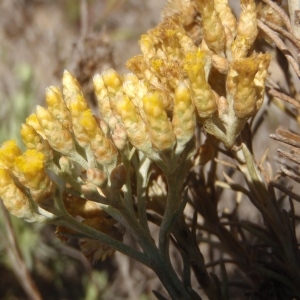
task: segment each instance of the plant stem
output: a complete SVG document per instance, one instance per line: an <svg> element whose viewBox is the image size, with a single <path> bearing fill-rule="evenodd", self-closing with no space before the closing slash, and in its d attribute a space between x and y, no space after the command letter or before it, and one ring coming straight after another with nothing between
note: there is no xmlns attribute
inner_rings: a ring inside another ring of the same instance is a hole
<svg viewBox="0 0 300 300"><path fill-rule="evenodd" d="M178 172L174 172L167 176L168 192L167 200L165 210L162 222L160 227L159 238L159 249L162 257L167 258L169 255L169 236L174 217L175 215L181 199L181 193L180 195L181 187L180 180L178 177Z"/></svg>
<svg viewBox="0 0 300 300"><path fill-rule="evenodd" d="M63 215L60 219L55 221L54 224L57 225L68 227L93 239L98 240L108 245L118 251L142 263L147 266L149 266L149 262L144 254L132 248L113 238L108 235L101 232L93 228L79 222L77 220L67 213L67 214Z"/></svg>
<svg viewBox="0 0 300 300"><path fill-rule="evenodd" d="M0 205L4 218L4 222L6 230L7 242L7 253L10 259L13 271L17 278L18 278L19 282L29 298L33 300L41 300L42 298L36 285L32 278L28 269L25 263L18 245L16 236L15 235L9 214L4 206L2 201L0 201Z"/></svg>
<svg viewBox="0 0 300 300"><path fill-rule="evenodd" d="M136 171L137 175L137 197L138 215L141 226L149 233L149 229L148 225L146 209L146 191L148 179L148 173L151 162L147 157L143 157L140 164L139 169L140 170Z"/></svg>

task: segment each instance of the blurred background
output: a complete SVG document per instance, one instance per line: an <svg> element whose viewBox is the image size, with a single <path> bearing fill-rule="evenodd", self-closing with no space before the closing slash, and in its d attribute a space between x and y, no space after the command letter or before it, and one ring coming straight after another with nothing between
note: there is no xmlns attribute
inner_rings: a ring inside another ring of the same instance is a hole
<svg viewBox="0 0 300 300"><path fill-rule="evenodd" d="M138 40L141 35L160 21L160 13L166 1L158 0L55 0L0 0L0 142L10 139L16 139L21 146L19 131L20 125L38 104L44 105L45 88L50 85L59 86L64 68L71 71L83 86L84 92L90 103L94 101L91 80L94 74L110 67L125 73L125 63L127 59L139 53ZM72 245L62 244L54 234L55 228L38 224L29 224L8 215L0 210L0 299L46 299L133 299L153 299L151 289L160 290L160 285L153 273L119 253L107 261L90 264L76 248L76 242ZM32 293L30 297L24 291L27 287Z"/></svg>

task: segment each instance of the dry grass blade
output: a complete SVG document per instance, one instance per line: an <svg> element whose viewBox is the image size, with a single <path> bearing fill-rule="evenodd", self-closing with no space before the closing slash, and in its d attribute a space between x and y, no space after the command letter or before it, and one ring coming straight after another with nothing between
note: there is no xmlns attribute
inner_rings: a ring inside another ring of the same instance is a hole
<svg viewBox="0 0 300 300"><path fill-rule="evenodd" d="M285 56L288 61L293 68L298 77L300 77L300 71L299 66L297 62L289 50L286 46L284 42L280 39L276 32L274 31L263 23L262 21L258 20L258 27L273 41L278 48Z"/></svg>
<svg viewBox="0 0 300 300"><path fill-rule="evenodd" d="M283 101L284 101L291 104L300 109L300 105L299 101L296 100L296 99L289 96L274 89L270 89L269 92L269 94L282 100Z"/></svg>
<svg viewBox="0 0 300 300"><path fill-rule="evenodd" d="M280 128L275 132L278 134L271 134L270 137L275 140L288 145L298 148L300 148L300 136L289 131L281 128Z"/></svg>
<svg viewBox="0 0 300 300"><path fill-rule="evenodd" d="M284 167L281 167L281 170L283 174L289 177L295 181L299 183L300 183L300 176L294 172L293 172L290 170Z"/></svg>
<svg viewBox="0 0 300 300"><path fill-rule="evenodd" d="M288 152L284 151L280 149L277 150L280 155L288 159L297 163L298 164L300 164L300 158L299 158L292 154Z"/></svg>
<svg viewBox="0 0 300 300"><path fill-rule="evenodd" d="M282 8L272 1L270 0L261 0L264 2L269 5L272 9L278 13L282 19L288 31L292 34L293 34L293 31L292 26L290 20L288 16Z"/></svg>
<svg viewBox="0 0 300 300"><path fill-rule="evenodd" d="M263 22L269 27L275 31L282 35L288 39L299 49L300 49L300 45L299 40L298 40L290 33L286 31L286 30L279 26L275 24L264 20Z"/></svg>

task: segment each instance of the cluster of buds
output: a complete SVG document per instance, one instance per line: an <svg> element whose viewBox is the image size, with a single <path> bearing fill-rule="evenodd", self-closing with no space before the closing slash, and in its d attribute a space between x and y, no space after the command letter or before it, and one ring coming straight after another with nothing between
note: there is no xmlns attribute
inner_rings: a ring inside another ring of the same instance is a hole
<svg viewBox="0 0 300 300"><path fill-rule="evenodd" d="M75 78L65 70L63 77L63 88L50 87L46 91L47 108L38 106L35 113L29 116L21 129L22 138L27 149L24 153L11 141L3 144L0 153L0 195L8 209L19 217L34 221L43 216L35 207L40 207L55 215L59 214L52 198L58 188L66 211L89 226L121 240L122 234L117 225L93 200L97 194L102 204L110 205L110 199L126 182L130 182L127 167L134 149L159 165L165 172L176 168L176 163L186 150L190 153L195 131L198 122L209 135L222 142L228 148L232 147L248 119L256 113L263 102L265 82L271 55L254 53L251 49L258 33L255 0L241 0L242 11L238 22L233 14L226 0L188 0L182 2L182 13L167 14L162 23L141 37L140 43L142 54L134 57L127 62L127 68L133 72L122 76L112 69L94 76L94 86L98 104L98 117L94 115L83 95L81 88ZM95 254L93 242L86 241L82 244L91 257L103 258L112 252L101 245L102 252ZM67 228L59 227L58 233L66 232ZM202 25L200 29L196 18L201 18Z"/></svg>
<svg viewBox="0 0 300 300"><path fill-rule="evenodd" d="M232 147L248 119L254 115L262 105L267 71L271 58L269 54L258 54L251 51L252 46L258 35L256 6L254 0L241 0L242 11L238 22L228 4L227 0L196 0L180 2L177 9L173 1L173 6L169 5L163 13L167 16L161 24L143 36L140 41L141 49L143 54L135 57L128 61L127 65L139 78L147 83L148 88L161 95L164 108L168 114L172 116L172 125L177 124L176 108L177 103L176 98L178 88L185 86L185 102L181 101L180 105L183 109L184 102L189 109L191 103L195 109L198 122L203 125L206 132L214 136L228 148ZM189 124L185 121L184 127L187 132L181 132L180 140L188 140L194 129L194 112L190 109ZM197 18L201 18L201 29L195 38L195 25ZM168 8L175 14L169 17ZM174 127L174 133L179 132Z"/></svg>
<svg viewBox="0 0 300 300"><path fill-rule="evenodd" d="M0 149L0 194L4 204L11 213L30 222L35 222L44 221L48 217L39 214L39 208L51 209L52 203L51 199L55 192L56 188L56 184L51 180L46 171L45 166L45 159L44 154L34 149L29 149L22 153L20 149L16 144L15 141L10 140L4 143L3 143Z"/></svg>

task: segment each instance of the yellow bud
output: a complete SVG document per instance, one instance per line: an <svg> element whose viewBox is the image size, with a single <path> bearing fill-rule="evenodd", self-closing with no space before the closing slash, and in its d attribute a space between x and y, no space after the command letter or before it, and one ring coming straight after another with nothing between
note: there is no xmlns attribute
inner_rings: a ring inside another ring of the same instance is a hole
<svg viewBox="0 0 300 300"><path fill-rule="evenodd" d="M8 209L8 211L14 215L19 218L23 218L29 222L34 222L43 221L43 217L38 215L34 212L29 200L23 192L16 186L9 173L6 169L0 168L0 197L3 201L4 206Z"/></svg>
<svg viewBox="0 0 300 300"><path fill-rule="evenodd" d="M178 86L175 91L174 105L174 109L173 114L172 123L177 141L177 147L179 146L181 148L191 139L194 134L196 123L195 111L194 106L191 99L191 95L189 90L185 83L180 82Z"/></svg>
<svg viewBox="0 0 300 300"><path fill-rule="evenodd" d="M117 150L110 140L103 132L92 113L91 110L85 110L81 115L79 121L82 128L82 132L84 133L87 138L87 144L91 149L97 161L101 164L108 164L112 163L115 159L117 154Z"/></svg>
<svg viewBox="0 0 300 300"><path fill-rule="evenodd" d="M116 94L122 87L122 81L120 76L119 75L116 71L112 69L109 69L102 73L102 77L105 85L109 94L109 96L112 96Z"/></svg>
<svg viewBox="0 0 300 300"><path fill-rule="evenodd" d="M45 155L45 159L47 162L52 160L53 158L53 151L51 147L48 142L48 141L44 140L36 131L33 127L27 124L22 124L21 127L21 131L20 131L23 142L28 149L35 149L40 152L41 152Z"/></svg>
<svg viewBox="0 0 300 300"><path fill-rule="evenodd" d="M227 82L227 88L228 92L233 95L234 103L234 108L236 115L240 118L247 118L253 115L259 109L261 105L263 100L264 84L265 78L267 74L267 70L270 60L270 55L266 54L259 54L248 58L237 60L232 63L231 70L228 75Z"/></svg>
<svg viewBox="0 0 300 300"><path fill-rule="evenodd" d="M0 167L5 168L11 168L13 165L16 158L17 157L20 155L21 155L21 151L19 147L17 146L16 141L12 140L8 140L1 145L0 150Z"/></svg>
<svg viewBox="0 0 300 300"><path fill-rule="evenodd" d="M97 99L100 116L108 125L109 123L110 118L111 119L113 115L109 99L108 92L103 80L102 76L98 74L96 74L93 79L94 86L95 92Z"/></svg>
<svg viewBox="0 0 300 300"><path fill-rule="evenodd" d="M71 103L79 103L78 107L82 109L88 109L88 107L80 86L78 82L68 71L64 71L62 82L63 84L63 93L65 102L70 111L70 107Z"/></svg>
<svg viewBox="0 0 300 300"><path fill-rule="evenodd" d="M16 158L13 169L13 173L18 179L20 183L24 186L29 189L33 199L41 204L53 193L55 189L54 184L50 179L45 170L44 163L45 155L33 149L28 149L24 154Z"/></svg>
<svg viewBox="0 0 300 300"><path fill-rule="evenodd" d="M129 73L129 74L124 75L123 88L124 94L128 96L131 102L132 102L142 116L143 109L143 105L142 98L147 94L148 90L146 83L142 80L139 80L137 76L133 73Z"/></svg>
<svg viewBox="0 0 300 300"><path fill-rule="evenodd" d="M66 127L69 131L72 130L72 126L70 114L66 105L63 99L63 97L59 88L54 87L50 87L46 89L46 101L48 106L48 110L51 112L55 119L62 123L64 127Z"/></svg>
<svg viewBox="0 0 300 300"><path fill-rule="evenodd" d="M153 34L144 34L140 37L139 44L142 52L145 57L152 57L155 53L155 46L154 46L157 41L157 40Z"/></svg>
<svg viewBox="0 0 300 300"><path fill-rule="evenodd" d="M207 45L210 50L217 54L221 54L225 51L226 37L224 28L217 12L214 7L214 1L210 0L196 0L196 4L198 8L201 13L202 19L203 33L204 39Z"/></svg>
<svg viewBox="0 0 300 300"><path fill-rule="evenodd" d="M126 131L123 124L119 123L118 122L115 126L113 131L111 135L111 138L114 144L117 148L117 149L121 151L124 150L127 144L127 136Z"/></svg>
<svg viewBox="0 0 300 300"><path fill-rule="evenodd" d="M75 147L73 139L71 134L60 122L56 120L50 112L46 109L40 106L37 106L36 111L36 115L38 120L49 143L53 149L64 154L68 154L73 151Z"/></svg>
<svg viewBox="0 0 300 300"><path fill-rule="evenodd" d="M43 129L39 122L36 114L31 114L30 116L26 118L26 124L30 126L39 134L44 138L42 139L46 139L46 137L44 133Z"/></svg>
<svg viewBox="0 0 300 300"><path fill-rule="evenodd" d="M21 125L21 129L20 131L22 139L26 147L30 149L36 149L36 147L40 147L38 145L42 143L42 137L35 131L33 127L27 124L23 124Z"/></svg>
<svg viewBox="0 0 300 300"><path fill-rule="evenodd" d="M143 106L146 118L146 122L148 133L149 131L151 141L154 148L159 151L170 149L172 149L175 143L175 137L172 128L171 124L164 109L163 104L160 98L158 93L148 93L143 99Z"/></svg>
<svg viewBox="0 0 300 300"><path fill-rule="evenodd" d="M193 102L196 108L200 118L207 118L215 112L217 108L215 95L212 90L206 79L206 75L205 68L207 64L206 59L203 54L199 49L197 52L192 52L187 55L184 61L183 65L186 72L187 72L190 83L191 93Z"/></svg>
<svg viewBox="0 0 300 300"><path fill-rule="evenodd" d="M139 79L146 78L147 78L147 75L149 75L149 71L151 73L148 66L146 61L143 55L137 55L127 61L126 64L126 68L130 70L136 74ZM149 56L149 58L153 57L154 53L153 55Z"/></svg>
<svg viewBox="0 0 300 300"><path fill-rule="evenodd" d="M241 5L242 11L239 19L236 38L232 45L232 56L233 60L245 57L254 42L256 38L258 33L257 22L257 15L256 6L254 0L241 0Z"/></svg>
<svg viewBox="0 0 300 300"><path fill-rule="evenodd" d="M214 4L215 10L216 10L221 21L223 26L229 28L230 31L232 36L234 36L236 35L237 27L237 22L235 17L231 9L228 4L228 0L214 0Z"/></svg>
<svg viewBox="0 0 300 300"><path fill-rule="evenodd" d="M96 130L100 129L90 109L83 111L80 117L80 123L84 129L90 139L94 138Z"/></svg>
<svg viewBox="0 0 300 300"><path fill-rule="evenodd" d="M136 108L126 95L123 97L116 100L115 107L116 111L120 116L125 128L128 137L133 146L140 150L145 151L150 148L151 144L149 135L146 129L146 126L140 115L138 113Z"/></svg>

